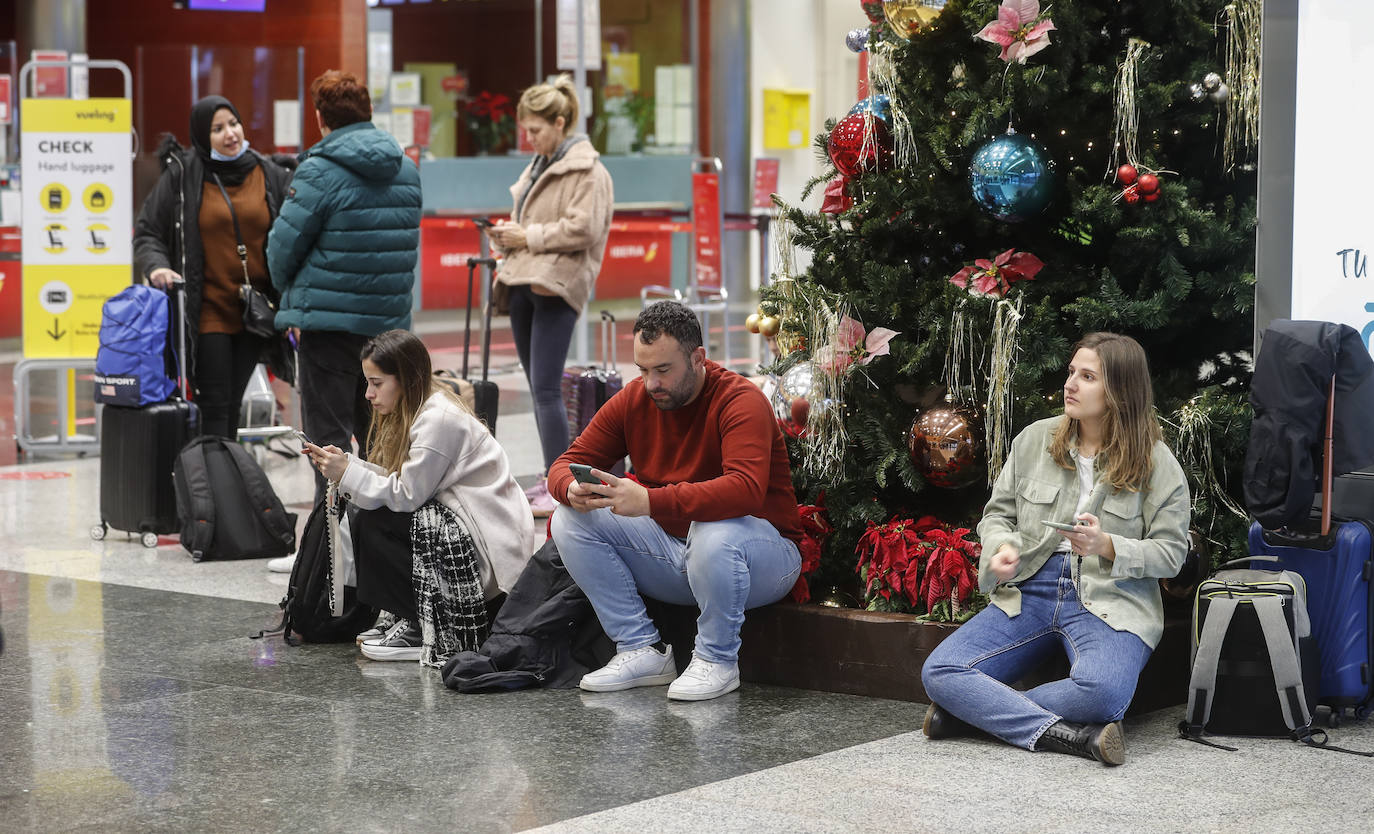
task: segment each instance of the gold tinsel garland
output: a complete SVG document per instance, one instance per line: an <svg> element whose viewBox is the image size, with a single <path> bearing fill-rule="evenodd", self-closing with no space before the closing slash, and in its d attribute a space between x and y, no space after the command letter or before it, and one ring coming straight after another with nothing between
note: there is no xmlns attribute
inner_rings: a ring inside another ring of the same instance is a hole
<svg viewBox="0 0 1374 834"><path fill-rule="evenodd" d="M1225 69L1230 95L1225 104L1226 126L1223 143L1223 166L1225 171L1231 171L1239 155L1245 155L1258 145L1261 70L1262 0L1234 0L1223 9L1227 31L1225 47L1226 61Z"/></svg>

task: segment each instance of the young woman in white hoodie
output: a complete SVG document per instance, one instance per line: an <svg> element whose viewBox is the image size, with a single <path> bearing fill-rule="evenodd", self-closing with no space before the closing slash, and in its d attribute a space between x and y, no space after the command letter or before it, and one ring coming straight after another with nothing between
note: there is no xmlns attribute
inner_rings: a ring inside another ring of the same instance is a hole
<svg viewBox="0 0 1374 834"><path fill-rule="evenodd" d="M434 382L430 355L421 340L405 330L389 330L369 340L360 353L367 398L373 409L367 461L330 446L307 445L305 452L326 479L338 484L340 494L360 510L353 521L359 599L397 617L388 628L362 641L362 653L373 660L411 660L439 666L455 651L476 649L487 630L486 604L511 587L532 553L534 524L527 499L511 473L507 455L486 428L448 388Z"/></svg>

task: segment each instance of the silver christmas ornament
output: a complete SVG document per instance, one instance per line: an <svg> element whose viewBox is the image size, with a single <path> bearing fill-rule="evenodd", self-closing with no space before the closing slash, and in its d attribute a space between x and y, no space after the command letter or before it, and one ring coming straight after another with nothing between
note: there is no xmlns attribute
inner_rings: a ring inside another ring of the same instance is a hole
<svg viewBox="0 0 1374 834"><path fill-rule="evenodd" d="M869 30L862 28L856 28L847 33L845 41L847 46L851 52L860 53L866 51L869 34Z"/></svg>
<svg viewBox="0 0 1374 834"><path fill-rule="evenodd" d="M1229 99L1231 95L1229 86L1222 82L1219 86L1208 95L1212 101L1218 104L1225 104Z"/></svg>
<svg viewBox="0 0 1374 834"><path fill-rule="evenodd" d="M1216 91L1222 83L1222 77L1217 72L1209 72L1204 77L1202 81L1202 86L1209 92Z"/></svg>
<svg viewBox="0 0 1374 834"><path fill-rule="evenodd" d="M1194 82L1189 88L1191 97L1194 102L1201 102L1208 94L1208 93L1201 83Z"/></svg>

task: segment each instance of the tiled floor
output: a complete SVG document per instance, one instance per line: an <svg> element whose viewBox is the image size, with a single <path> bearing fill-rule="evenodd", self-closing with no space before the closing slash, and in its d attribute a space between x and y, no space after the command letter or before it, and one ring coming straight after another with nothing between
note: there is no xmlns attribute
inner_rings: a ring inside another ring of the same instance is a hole
<svg viewBox="0 0 1374 834"><path fill-rule="evenodd" d="M928 742L919 733L922 705L745 684L737 693L703 704L669 703L661 688L595 695L574 690L463 696L445 689L432 669L362 660L352 645L294 647L249 636L274 622L285 577L266 573L262 560L194 564L172 538L151 550L117 532L97 543L87 533L98 518L99 459L29 459L0 467L0 617L7 643L0 661L0 832L104 831L511 831L538 828L576 832L1109 831L1346 831L1370 829L1374 814L1370 759L1308 749L1284 740L1237 740L1238 753L1214 750L1174 738L1179 710L1160 711L1127 722L1129 763L1114 770L1064 756L1029 754L987 740ZM497 432L524 483L538 475L539 462L528 398L505 339L498 338L494 369L503 393ZM302 462L261 454L277 493L304 518L313 486ZM457 367L458 336L443 322L422 320L419 327L444 366ZM1374 724L1342 726L1334 742L1374 750ZM0 378L0 415L13 411Z"/></svg>

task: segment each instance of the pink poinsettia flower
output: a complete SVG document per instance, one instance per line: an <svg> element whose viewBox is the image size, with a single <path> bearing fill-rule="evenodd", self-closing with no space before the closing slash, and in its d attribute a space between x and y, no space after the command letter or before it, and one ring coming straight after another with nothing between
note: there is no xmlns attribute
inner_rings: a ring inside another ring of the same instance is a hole
<svg viewBox="0 0 1374 834"><path fill-rule="evenodd" d="M1003 0L996 20L987 24L975 37L1002 46L1000 58L1006 62L1026 63L1027 59L1050 45L1048 32L1056 30L1050 18L1040 19L1040 5L1038 0Z"/></svg>
<svg viewBox="0 0 1374 834"><path fill-rule="evenodd" d="M972 266L966 266L949 279L951 283L976 295L1004 297L1014 282L1033 279L1045 265L1039 258L1028 252L1018 252L1010 248L992 260L977 259Z"/></svg>
<svg viewBox="0 0 1374 834"><path fill-rule="evenodd" d="M826 373L838 376L849 370L854 364L867 365L877 357L890 354L889 342L900 332L880 327L866 333L861 323L845 315L839 323L834 342L817 350L813 360L816 366Z"/></svg>

